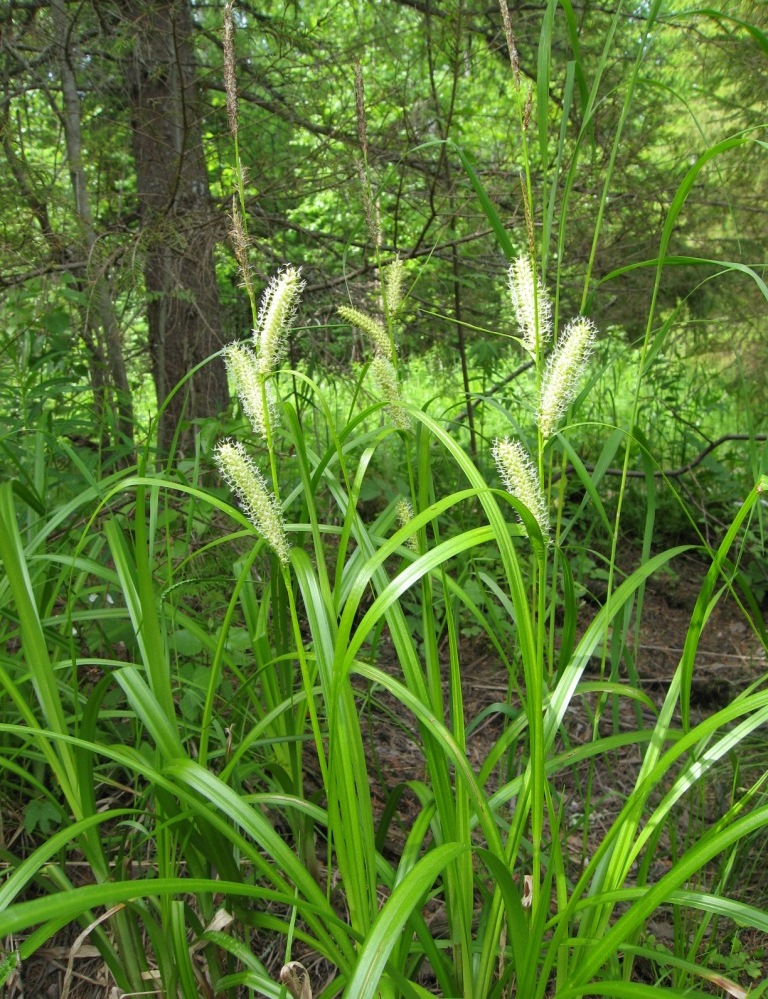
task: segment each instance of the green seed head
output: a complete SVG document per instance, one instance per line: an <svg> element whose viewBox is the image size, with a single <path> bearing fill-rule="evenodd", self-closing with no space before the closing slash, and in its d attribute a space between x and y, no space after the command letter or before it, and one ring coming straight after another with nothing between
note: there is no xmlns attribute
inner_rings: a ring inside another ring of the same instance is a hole
<svg viewBox="0 0 768 999"><path fill-rule="evenodd" d="M375 354L390 361L394 361L394 350L393 343L383 324L354 307L340 306L337 311L343 319L351 325L361 330L369 339Z"/></svg>
<svg viewBox="0 0 768 999"><path fill-rule="evenodd" d="M391 319L396 315L399 310L403 300L403 290L404 270L402 260L397 256L394 261L386 268L385 275L385 291L387 315Z"/></svg>
<svg viewBox="0 0 768 999"><path fill-rule="evenodd" d="M410 430L412 426L410 417L402 405L402 399L399 388L396 371L393 364L383 356L377 353L372 362L371 367L383 398L386 400L388 410L396 427L401 430Z"/></svg>
<svg viewBox="0 0 768 999"><path fill-rule="evenodd" d="M413 520L413 508L410 502L406 499L402 497L397 501L396 508L396 514L398 525L403 528ZM414 551L418 551L418 539L415 533L407 538L406 545Z"/></svg>

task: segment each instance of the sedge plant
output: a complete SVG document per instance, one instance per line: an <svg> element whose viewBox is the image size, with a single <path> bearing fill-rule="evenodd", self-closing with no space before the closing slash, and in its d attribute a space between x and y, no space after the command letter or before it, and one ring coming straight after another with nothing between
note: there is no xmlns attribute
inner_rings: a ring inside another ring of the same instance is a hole
<svg viewBox="0 0 768 999"><path fill-rule="evenodd" d="M321 383L282 366L303 293L300 269L286 266L259 300L249 266L244 171L239 155L232 10L225 7L225 83L238 182L232 210L232 239L253 313L253 334L209 363L225 363L244 419L212 448L212 462L239 505L203 483L204 454L197 455L187 478L156 471L148 457L35 520L23 495L0 485L0 602L5 649L0 674L9 709L0 721L3 772L60 813L59 827L26 856L3 855L10 869L0 891L0 938L19 942L0 969L8 977L70 921L94 941L120 988L133 994L392 997L429 995L487 997L706 995L710 986L737 987L701 964L701 935L681 936L667 953L650 946L646 930L654 916L665 909L768 932L764 911L707 886L708 867L760 833L768 822L760 778L741 788L709 827L686 839L665 874L651 865L682 805L768 721L768 692L756 682L703 721L689 711L698 642L718 601L731 594L739 563L733 553L768 487L765 476L755 483L717 547L699 545L709 563L676 670L660 707L619 667L646 582L684 549L651 553L618 583L619 502L612 522L601 497L604 469L622 447L625 473L638 453L654 479L654 456L635 426L609 428L600 461L591 472L569 442L569 428L590 378L588 359L596 331L587 314L591 277L586 274L581 314L561 328L556 269L554 296L547 275L565 256L567 203L579 156L565 169L566 123L558 133L554 176L547 175L537 230L529 127L534 120L539 148L547 152L549 55L554 4L544 14L535 104L521 78L510 15L504 6L524 161L525 228L518 253L466 155L457 154L509 262L509 290L521 348L534 364L536 405L528 427L490 442L482 465L472 460L443 420L402 397L397 338L404 283L402 262L381 267L381 315L352 301L339 306L340 317L365 335L370 361L350 415L338 420ZM419 805L396 854L383 848L405 787L385 787L377 802L360 698L384 690L417 739L424 772L407 786ZM607 598L577 638L578 607L566 549L570 527L556 502L557 474L572 465L612 543ZM613 753L631 745L640 759L630 790L600 836L589 836L574 872L561 787L575 770L585 773L584 826L589 824L591 776ZM498 708L499 733L481 765L471 764L462 624L469 619L486 638L505 674L510 696ZM579 60L568 69L567 103L580 95L583 124L575 149L588 144L613 39L610 33L590 86ZM184 573L203 572L209 558L227 566L214 625L207 627L184 594ZM359 503L370 474L392 453L400 454L408 485L368 520ZM590 739L567 743L567 714L579 698L597 705ZM615 140L617 149L660 4L652 3ZM656 262L658 287L673 227L697 175L694 167L671 207ZM653 720L627 728L599 726L610 705L627 701ZM656 329L652 302L638 363L636 401L649 358L670 327ZM96 624L117 637L112 655L95 656L82 635ZM86 511L87 526L61 551L54 546L60 527ZM494 551L494 567L470 580L465 567L477 550ZM66 858L76 851L87 859L90 883L73 884ZM445 493L436 455L455 469L459 486ZM659 969L655 984L637 980L638 957ZM493 625L503 615L515 635L511 650ZM609 162L595 230L597 242L612 174ZM191 674L184 659L195 648L206 666ZM279 942L280 961L267 961L264 938ZM295 385L314 415L305 421L296 404ZM210 525L224 516L235 527L225 535ZM747 600L744 619L765 638ZM594 659L603 667L597 679L584 676ZM564 194L558 227L555 190Z"/></svg>

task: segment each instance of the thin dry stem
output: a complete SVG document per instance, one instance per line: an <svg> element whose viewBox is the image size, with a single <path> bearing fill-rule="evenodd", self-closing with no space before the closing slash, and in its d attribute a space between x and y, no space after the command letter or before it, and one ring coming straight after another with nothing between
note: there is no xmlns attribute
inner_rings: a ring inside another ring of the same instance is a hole
<svg viewBox="0 0 768 999"><path fill-rule="evenodd" d="M367 124L365 110L365 100L364 83L361 65L356 61L355 66L355 95L358 136L362 155L362 159L356 157L356 164L361 184L363 204L367 227L375 246L381 246L381 233L373 203L368 175L368 157Z"/></svg>
<svg viewBox="0 0 768 999"><path fill-rule="evenodd" d="M360 146L364 158L367 162L368 149L367 138L367 125L365 111L365 103L364 82L362 72L361 63L355 62L355 88L356 112L358 135Z"/></svg>

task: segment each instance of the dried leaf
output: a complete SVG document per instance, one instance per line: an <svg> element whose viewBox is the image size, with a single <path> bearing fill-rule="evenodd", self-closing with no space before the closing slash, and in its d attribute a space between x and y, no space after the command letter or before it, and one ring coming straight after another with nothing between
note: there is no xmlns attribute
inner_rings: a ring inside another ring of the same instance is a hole
<svg viewBox="0 0 768 999"><path fill-rule="evenodd" d="M524 908L530 908L532 904L533 894L533 880L531 875L525 875L524 878L523 889L523 893L521 901Z"/></svg>
<svg viewBox="0 0 768 999"><path fill-rule="evenodd" d="M300 962L294 961L287 964L281 969L279 977L280 982L284 985L295 999L312 999L313 995L309 975L306 969Z"/></svg>
<svg viewBox="0 0 768 999"><path fill-rule="evenodd" d="M714 984L721 988L736 999L747 999L748 992L737 984L721 975L712 974L705 977Z"/></svg>

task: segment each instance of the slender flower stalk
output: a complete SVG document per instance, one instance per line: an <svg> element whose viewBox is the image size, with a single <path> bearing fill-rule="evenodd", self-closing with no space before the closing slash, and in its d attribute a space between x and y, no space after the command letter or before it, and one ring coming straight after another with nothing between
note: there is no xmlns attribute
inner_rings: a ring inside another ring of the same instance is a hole
<svg viewBox="0 0 768 999"><path fill-rule="evenodd" d="M509 267L509 290L517 322L525 349L535 358L552 335L551 301L544 286L534 271L530 255L521 255Z"/></svg>
<svg viewBox="0 0 768 999"><path fill-rule="evenodd" d="M265 376L273 372L285 355L287 335L296 313L299 297L305 285L301 279L299 269L289 266L270 282L263 296L256 329L254 335L257 351L259 370Z"/></svg>
<svg viewBox="0 0 768 999"><path fill-rule="evenodd" d="M381 245L381 231L378 218L378 209L373 197L368 172L368 155L367 122L365 108L365 102L364 83L361 65L358 60L355 64L355 101L359 143L362 156L355 159L361 184L362 198L366 221L373 245L379 249Z"/></svg>
<svg viewBox="0 0 768 999"><path fill-rule="evenodd" d="M214 453L214 459L224 479L240 501L246 514L252 522L260 535L266 540L284 566L288 564L290 547L287 538L282 513L273 494L269 492L264 479L240 442L226 439L217 444Z"/></svg>
<svg viewBox="0 0 768 999"><path fill-rule="evenodd" d="M550 524L546 501L539 479L538 474L530 457L520 441L498 438L494 441L492 453L501 479L506 489L529 509L538 523L545 541L549 541Z"/></svg>
<svg viewBox="0 0 768 999"><path fill-rule="evenodd" d="M596 334L594 324L586 317L578 317L567 326L549 359L542 382L537 420L543 439L546 440L553 435L565 410L575 396Z"/></svg>

